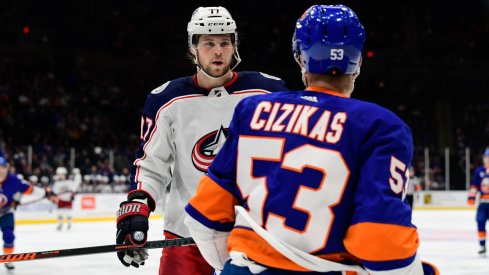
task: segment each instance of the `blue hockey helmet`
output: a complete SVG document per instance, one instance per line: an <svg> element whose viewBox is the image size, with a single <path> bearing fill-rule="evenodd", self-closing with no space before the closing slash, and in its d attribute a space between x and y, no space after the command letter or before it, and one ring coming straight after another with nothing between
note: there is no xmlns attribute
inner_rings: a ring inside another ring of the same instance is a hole
<svg viewBox="0 0 489 275"><path fill-rule="evenodd" d="M299 64L304 66L305 71L316 74L352 74L356 72L359 66L362 52L365 40L365 30L356 14L349 8L343 5L314 5L307 10L297 21L292 43L294 57Z"/></svg>

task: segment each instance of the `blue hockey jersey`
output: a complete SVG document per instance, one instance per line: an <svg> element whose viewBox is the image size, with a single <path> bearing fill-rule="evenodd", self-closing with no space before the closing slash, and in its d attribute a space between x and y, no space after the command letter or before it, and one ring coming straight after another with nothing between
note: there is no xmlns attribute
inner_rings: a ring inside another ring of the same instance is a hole
<svg viewBox="0 0 489 275"><path fill-rule="evenodd" d="M484 203L489 203L489 168L482 166L478 166L475 171L472 178L471 185L469 192L469 199L468 197L469 204L474 204L477 194L480 193L479 202Z"/></svg>
<svg viewBox="0 0 489 275"><path fill-rule="evenodd" d="M33 185L27 182L20 180L16 175L12 174L7 174L7 175L3 182L0 183L0 216L4 214L8 213L12 211L12 206L14 202L14 196L19 193L28 194L32 193L33 189Z"/></svg>
<svg viewBox="0 0 489 275"><path fill-rule="evenodd" d="M194 219L209 228L220 231L230 231L228 242L229 250L244 252L249 258L262 265L289 270L308 271L281 254L250 228L236 220L234 206L242 204L256 223L278 238L303 251L336 262L361 264L370 270L392 270L408 266L415 261L419 241L416 227L411 222L411 209L404 201L408 169L412 158L412 135L408 126L393 113L375 104L345 97L338 93L319 87L309 87L305 91L283 92L246 98L239 103L230 126L227 141L201 181L196 193L186 208L187 213Z"/></svg>

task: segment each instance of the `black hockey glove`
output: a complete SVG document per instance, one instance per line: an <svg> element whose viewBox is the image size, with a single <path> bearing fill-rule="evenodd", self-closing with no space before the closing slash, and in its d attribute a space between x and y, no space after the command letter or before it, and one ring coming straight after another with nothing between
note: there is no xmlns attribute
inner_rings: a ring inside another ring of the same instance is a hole
<svg viewBox="0 0 489 275"><path fill-rule="evenodd" d="M152 199L148 198L144 192L133 192L128 195L128 201L125 201L120 204L120 208L117 213L117 228L116 243L119 244L133 245L143 247L147 240L147 232L149 228L148 222L148 218L155 205ZM148 256L147 249L142 248L135 250L130 250L117 253L118 257L122 264L128 267L131 265L137 268L139 265L143 265Z"/></svg>

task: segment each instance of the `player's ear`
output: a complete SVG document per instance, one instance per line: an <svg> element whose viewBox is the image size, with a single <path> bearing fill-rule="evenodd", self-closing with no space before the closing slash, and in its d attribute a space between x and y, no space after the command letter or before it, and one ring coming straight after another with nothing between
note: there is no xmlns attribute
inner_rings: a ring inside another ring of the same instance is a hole
<svg viewBox="0 0 489 275"><path fill-rule="evenodd" d="M190 52L195 56L197 55L196 51L195 46L191 46L190 48Z"/></svg>

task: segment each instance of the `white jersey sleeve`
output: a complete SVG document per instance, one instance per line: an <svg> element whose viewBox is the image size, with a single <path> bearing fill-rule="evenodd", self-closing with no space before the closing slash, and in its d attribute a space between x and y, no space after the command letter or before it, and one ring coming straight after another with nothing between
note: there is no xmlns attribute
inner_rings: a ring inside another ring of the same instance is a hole
<svg viewBox="0 0 489 275"><path fill-rule="evenodd" d="M142 118L141 135L141 143L139 157L133 162L133 185L133 189L144 190L157 202L165 189L171 181L172 175L172 167L174 159L175 146L172 141L171 118L168 109L162 108L155 113L145 113ZM151 102L146 104L153 104Z"/></svg>
<svg viewBox="0 0 489 275"><path fill-rule="evenodd" d="M219 270L223 270L225 262L229 259L229 253L227 249L227 243L229 232L223 232L211 229L203 225L199 222L192 218L191 216L187 215L185 219L185 223L188 227L191 235L194 239L202 255L205 259L214 269Z"/></svg>

